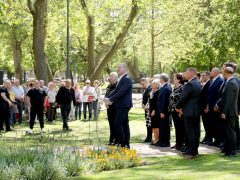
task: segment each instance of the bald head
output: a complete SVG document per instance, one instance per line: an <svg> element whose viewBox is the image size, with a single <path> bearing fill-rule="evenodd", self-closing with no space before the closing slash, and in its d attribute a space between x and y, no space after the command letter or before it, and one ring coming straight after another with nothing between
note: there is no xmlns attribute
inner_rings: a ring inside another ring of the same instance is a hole
<svg viewBox="0 0 240 180"><path fill-rule="evenodd" d="M66 84L66 88L69 89L71 88L71 80L69 79L67 79L65 83Z"/></svg>

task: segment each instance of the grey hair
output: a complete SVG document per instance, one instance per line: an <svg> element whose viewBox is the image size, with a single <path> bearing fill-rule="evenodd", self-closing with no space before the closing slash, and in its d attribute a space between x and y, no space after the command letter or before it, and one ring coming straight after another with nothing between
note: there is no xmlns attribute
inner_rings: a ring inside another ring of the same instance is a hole
<svg viewBox="0 0 240 180"><path fill-rule="evenodd" d="M220 69L215 67L216 68L212 68L212 71L217 73L220 74Z"/></svg>
<svg viewBox="0 0 240 180"><path fill-rule="evenodd" d="M122 63L118 65L124 67L125 71L128 72L128 68L127 64Z"/></svg>
<svg viewBox="0 0 240 180"><path fill-rule="evenodd" d="M153 77L153 79L160 79L160 74L155 74Z"/></svg>
<svg viewBox="0 0 240 180"><path fill-rule="evenodd" d="M169 81L169 77L168 74L164 73L163 72L160 76L160 80L161 78L164 82L168 82Z"/></svg>
<svg viewBox="0 0 240 180"><path fill-rule="evenodd" d="M159 79L154 79L152 82L152 84L154 84L158 85L158 88L160 86L160 82Z"/></svg>
<svg viewBox="0 0 240 180"><path fill-rule="evenodd" d="M118 78L118 73L116 72L112 72L111 71L110 76L115 76L113 77Z"/></svg>

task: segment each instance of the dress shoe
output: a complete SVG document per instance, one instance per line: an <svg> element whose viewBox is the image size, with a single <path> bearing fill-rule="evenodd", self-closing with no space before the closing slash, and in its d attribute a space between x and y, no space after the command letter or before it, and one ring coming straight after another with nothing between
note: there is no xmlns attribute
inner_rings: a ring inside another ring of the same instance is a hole
<svg viewBox="0 0 240 180"><path fill-rule="evenodd" d="M234 152L224 152L226 153L222 156L225 157L235 157L236 155L236 153Z"/></svg>
<svg viewBox="0 0 240 180"><path fill-rule="evenodd" d="M112 142L110 142L106 145L111 146L115 146L116 144Z"/></svg>
<svg viewBox="0 0 240 180"><path fill-rule="evenodd" d="M147 137L144 141L144 143L152 142L152 139L148 139Z"/></svg>
<svg viewBox="0 0 240 180"><path fill-rule="evenodd" d="M63 128L63 131L72 131L72 129L68 128Z"/></svg>
<svg viewBox="0 0 240 180"><path fill-rule="evenodd" d="M160 147L170 147L170 143L160 143L162 144L158 145Z"/></svg>

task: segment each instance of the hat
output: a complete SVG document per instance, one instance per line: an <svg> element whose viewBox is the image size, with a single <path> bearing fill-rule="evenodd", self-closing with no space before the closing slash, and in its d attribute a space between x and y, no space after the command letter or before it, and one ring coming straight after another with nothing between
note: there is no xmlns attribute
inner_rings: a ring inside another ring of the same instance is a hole
<svg viewBox="0 0 240 180"><path fill-rule="evenodd" d="M90 80L86 80L85 82L86 84L90 84Z"/></svg>

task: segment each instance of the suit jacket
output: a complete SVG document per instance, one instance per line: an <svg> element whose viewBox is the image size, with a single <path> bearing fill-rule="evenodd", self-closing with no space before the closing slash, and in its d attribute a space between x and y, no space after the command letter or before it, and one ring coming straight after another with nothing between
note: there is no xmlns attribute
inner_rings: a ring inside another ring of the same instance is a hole
<svg viewBox="0 0 240 180"><path fill-rule="evenodd" d="M201 109L202 111L207 107L208 103L208 90L211 83L210 79L202 88L200 97L201 105Z"/></svg>
<svg viewBox="0 0 240 180"><path fill-rule="evenodd" d="M184 117L192 118L201 116L200 115L200 100L201 86L197 78L195 78L185 84L183 88L180 100L176 107L178 109L182 108L183 110Z"/></svg>
<svg viewBox="0 0 240 180"><path fill-rule="evenodd" d="M113 102L115 107L118 108L131 108L132 106L132 81L130 77L126 74L127 75L124 75L118 83L115 89L107 96L110 100L112 102Z"/></svg>
<svg viewBox="0 0 240 180"><path fill-rule="evenodd" d="M172 91L171 86L170 88L169 84L165 84L161 89L160 87L159 94L157 103L158 107L158 114L163 113L163 114L167 114L168 112L168 108L170 100L170 95Z"/></svg>
<svg viewBox="0 0 240 180"><path fill-rule="evenodd" d="M240 80L236 75L235 78L239 86L239 95L240 93ZM238 96L238 113L240 113L240 96Z"/></svg>
<svg viewBox="0 0 240 180"><path fill-rule="evenodd" d="M149 96L149 94L152 89L150 85L145 89L145 91L143 93L142 104L145 105L147 104Z"/></svg>
<svg viewBox="0 0 240 180"><path fill-rule="evenodd" d="M219 90L221 86L224 81L222 78L222 77L219 76L209 87L208 90L208 100L209 110L212 111L213 111L214 107L221 96L221 92Z"/></svg>
<svg viewBox="0 0 240 180"><path fill-rule="evenodd" d="M239 91L239 87L238 83L235 78L231 78L225 85L221 99L218 104L221 112L225 114L227 116L233 116L237 117L238 115L238 101Z"/></svg>

